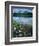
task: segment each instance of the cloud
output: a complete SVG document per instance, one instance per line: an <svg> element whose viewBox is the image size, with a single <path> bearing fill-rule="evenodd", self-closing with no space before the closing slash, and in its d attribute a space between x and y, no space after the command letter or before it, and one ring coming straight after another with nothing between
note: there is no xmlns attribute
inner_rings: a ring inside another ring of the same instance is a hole
<svg viewBox="0 0 39 46"><path fill-rule="evenodd" d="M27 12L32 12L32 10L31 9L19 8L14 8L13 11L13 13L20 13L18 12L23 13L26 11Z"/></svg>

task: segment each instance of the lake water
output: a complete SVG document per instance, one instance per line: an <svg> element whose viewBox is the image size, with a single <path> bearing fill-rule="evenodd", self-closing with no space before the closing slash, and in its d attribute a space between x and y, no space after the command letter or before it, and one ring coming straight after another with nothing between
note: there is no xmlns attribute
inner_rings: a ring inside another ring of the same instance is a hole
<svg viewBox="0 0 39 46"><path fill-rule="evenodd" d="M13 21L14 20L19 23L22 24L32 24L32 17L13 17Z"/></svg>

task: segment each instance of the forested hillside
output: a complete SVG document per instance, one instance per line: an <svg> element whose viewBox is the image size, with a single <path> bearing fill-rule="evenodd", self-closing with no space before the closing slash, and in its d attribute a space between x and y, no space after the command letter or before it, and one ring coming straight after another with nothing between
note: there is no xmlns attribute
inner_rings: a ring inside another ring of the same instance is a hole
<svg viewBox="0 0 39 46"><path fill-rule="evenodd" d="M16 17L32 17L32 13L14 13L13 16Z"/></svg>

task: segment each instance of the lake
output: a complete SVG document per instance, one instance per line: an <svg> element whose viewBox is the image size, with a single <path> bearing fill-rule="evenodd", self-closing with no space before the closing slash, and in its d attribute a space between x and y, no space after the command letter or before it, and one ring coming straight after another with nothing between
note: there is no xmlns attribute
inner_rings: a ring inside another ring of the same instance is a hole
<svg viewBox="0 0 39 46"><path fill-rule="evenodd" d="M32 24L32 17L13 17L13 21L14 19L17 23L24 24Z"/></svg>

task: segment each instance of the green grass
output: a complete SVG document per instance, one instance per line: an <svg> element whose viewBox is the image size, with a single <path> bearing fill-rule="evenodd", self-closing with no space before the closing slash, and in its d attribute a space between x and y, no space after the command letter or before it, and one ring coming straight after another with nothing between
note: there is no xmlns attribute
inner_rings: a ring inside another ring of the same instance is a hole
<svg viewBox="0 0 39 46"><path fill-rule="evenodd" d="M32 25L28 24L23 25L23 24L18 23L14 20L13 19L12 28L16 27L17 30L20 30L24 32L28 32L32 27Z"/></svg>

